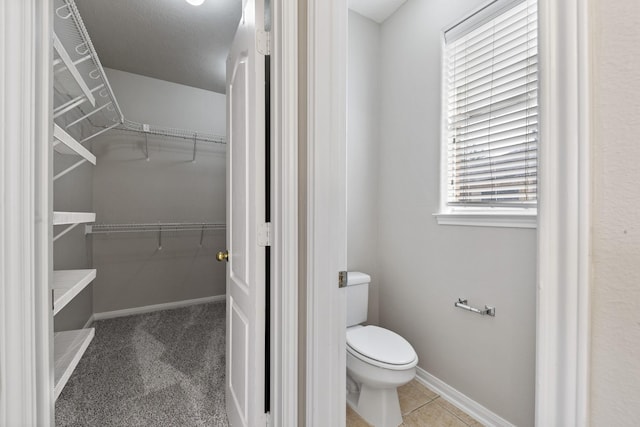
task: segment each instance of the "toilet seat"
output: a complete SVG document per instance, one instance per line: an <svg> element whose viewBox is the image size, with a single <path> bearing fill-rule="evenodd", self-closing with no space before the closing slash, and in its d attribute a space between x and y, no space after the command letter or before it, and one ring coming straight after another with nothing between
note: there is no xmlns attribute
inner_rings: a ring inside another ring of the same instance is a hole
<svg viewBox="0 0 640 427"><path fill-rule="evenodd" d="M363 326L365 327L351 328L347 330L347 351L355 357L372 365L391 370L403 370L412 368L417 365L418 359L414 349L403 337L389 330L375 326Z"/></svg>

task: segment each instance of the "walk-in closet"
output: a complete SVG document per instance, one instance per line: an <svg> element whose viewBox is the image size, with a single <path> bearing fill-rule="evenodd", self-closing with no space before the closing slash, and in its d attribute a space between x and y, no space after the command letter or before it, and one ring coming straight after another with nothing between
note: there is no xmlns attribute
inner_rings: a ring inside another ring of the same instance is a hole
<svg viewBox="0 0 640 427"><path fill-rule="evenodd" d="M241 16L241 0L208 1L182 0L105 1L101 0L56 0L54 4L53 65L54 132L53 151L53 294L56 426L227 425L225 410L225 262L216 262L216 252L226 250L226 111L225 78L226 58Z"/></svg>

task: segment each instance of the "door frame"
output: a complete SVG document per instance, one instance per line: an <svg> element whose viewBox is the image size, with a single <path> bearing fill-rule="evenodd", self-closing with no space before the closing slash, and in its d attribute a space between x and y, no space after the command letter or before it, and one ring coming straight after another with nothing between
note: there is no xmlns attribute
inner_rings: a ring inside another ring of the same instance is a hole
<svg viewBox="0 0 640 427"><path fill-rule="evenodd" d="M346 106L347 54L347 2L343 0L307 0L306 38L307 126L305 171L307 180L306 193L306 291L307 295L306 318L306 427L345 427L346 393L346 296L344 290L338 287L338 272L346 269Z"/></svg>
<svg viewBox="0 0 640 427"><path fill-rule="evenodd" d="M52 152L51 148L52 130L52 47L50 34L53 24L53 8L51 0L10 0L0 3L0 39L13 41L0 44L0 166L0 350L0 425L37 425L45 426L53 424L53 324L49 286L52 273L52 203L51 182Z"/></svg>
<svg viewBox="0 0 640 427"><path fill-rule="evenodd" d="M538 237L536 365L536 426L588 425L590 329L590 203L591 199L590 156L590 119L592 104L589 87L591 39L588 2L580 0L561 1L539 0L541 108ZM340 317L328 303L339 300L336 277L345 258L342 251L346 234L341 234L345 218L344 201L345 135L343 122L337 114L344 118L346 70L346 2L342 0L308 0L307 32L308 66L308 155L307 160L309 241L307 245L308 279L307 413L307 426L345 425L334 415L344 411L345 402L342 384L346 367L344 359L344 325L337 321ZM564 141L556 145L545 141Z"/></svg>
<svg viewBox="0 0 640 427"><path fill-rule="evenodd" d="M567 1L539 0L541 108L538 231L538 265L536 355L536 426L576 426L589 424L591 306L590 302L591 204L592 192L591 173L591 119L593 104L590 91L592 35L590 27L589 1L575 0Z"/></svg>
<svg viewBox="0 0 640 427"><path fill-rule="evenodd" d="M536 391L536 422L540 425L576 425L588 421L590 310L589 292L590 240L590 118L591 102L589 87L591 43L587 2L540 0L540 28L544 29L541 44L542 118L547 120L540 133L551 140L566 139L567 145L541 144L541 163L550 161L547 168L541 168L538 240L538 303ZM0 183L4 211L0 220L3 244L0 256L2 275L0 342L5 350L0 357L2 421L28 425L52 425L53 399L46 391L52 389L52 321L47 314L51 299L45 289L51 269L51 184L47 178L51 166L49 113L51 78L51 45L48 35L53 23L51 0L9 0L0 4L0 22L12 22L2 28L4 39L19 40L15 45L0 45L0 82L3 88L20 87L20 92L13 91L4 95L5 105L23 108L22 120L14 123L15 109L2 108L0 115L5 130L1 137L0 164L4 165ZM346 72L346 3L341 0L308 0L307 26L308 102L308 151L305 165L308 197L307 212L307 337L312 337L307 346L307 426L321 426L327 419L335 426L344 426L344 392L331 393L343 389L345 363L341 307L344 299L337 287L337 271L344 269L344 176L346 132L344 120ZM291 260L297 259L297 86L284 78L297 76L297 12L290 8L294 2L274 0L274 83L283 90L274 108L276 135L283 138L275 158L281 167L274 182L277 206L274 242L282 242L274 263L283 291L275 296L281 310L274 325L281 327L275 341L274 374L274 419L281 414L284 425L297 425L297 374L297 264ZM16 188L24 197L15 203ZM19 260L16 264L15 248L21 248ZM578 360L575 371L565 368ZM19 145L16 137L33 143ZM338 307L324 305L338 301ZM577 52L576 57L562 53Z"/></svg>
<svg viewBox="0 0 640 427"><path fill-rule="evenodd" d="M298 226L298 3L284 0L273 0L270 5L273 20L271 53L272 147L271 181L272 185L272 211L273 235L271 255L272 268L271 327L271 392L272 398L270 426L293 426L298 424Z"/></svg>
<svg viewBox="0 0 640 427"><path fill-rule="evenodd" d="M52 426L54 422L53 373L53 320L51 314L51 296L48 290L52 274L52 149L52 52L53 4L51 0L8 0L0 3L1 39L17 41L10 44L0 44L0 120L3 130L0 137L0 237L0 349L0 424ZM273 89L272 103L273 161L273 283L277 283L272 295L273 354L272 361L272 397L271 425L297 425L298 393L298 199L297 195L298 93L297 81L298 71L298 3L284 0L272 0L273 34L271 40Z"/></svg>

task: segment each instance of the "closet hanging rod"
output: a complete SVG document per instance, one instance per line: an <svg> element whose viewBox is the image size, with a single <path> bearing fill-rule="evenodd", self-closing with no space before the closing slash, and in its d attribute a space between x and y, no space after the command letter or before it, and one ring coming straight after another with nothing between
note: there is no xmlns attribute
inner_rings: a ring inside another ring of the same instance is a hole
<svg viewBox="0 0 640 427"><path fill-rule="evenodd" d="M85 234L129 233L136 232L166 232L189 231L199 231L226 230L226 224L222 223L148 223L142 224L94 224L85 226Z"/></svg>

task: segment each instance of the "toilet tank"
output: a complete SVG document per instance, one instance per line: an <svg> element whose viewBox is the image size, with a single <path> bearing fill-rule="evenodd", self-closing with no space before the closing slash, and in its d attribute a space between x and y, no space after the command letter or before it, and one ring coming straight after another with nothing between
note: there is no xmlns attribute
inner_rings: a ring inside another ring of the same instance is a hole
<svg viewBox="0 0 640 427"><path fill-rule="evenodd" d="M347 327L353 326L365 322L367 319L368 307L368 293L371 277L363 272L347 272L347 285L346 289L347 299Z"/></svg>

